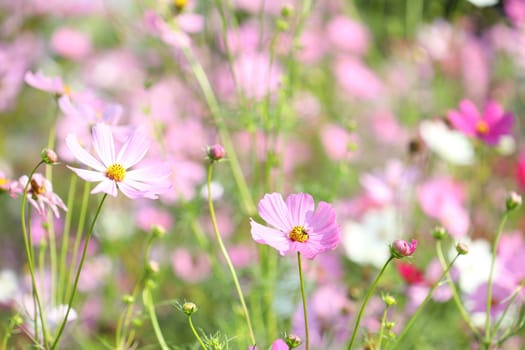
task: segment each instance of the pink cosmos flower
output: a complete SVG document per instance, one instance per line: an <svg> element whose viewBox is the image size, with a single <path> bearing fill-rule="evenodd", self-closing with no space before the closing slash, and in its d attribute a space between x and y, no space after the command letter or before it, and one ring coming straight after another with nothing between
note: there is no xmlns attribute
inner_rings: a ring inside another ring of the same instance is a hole
<svg viewBox="0 0 525 350"><path fill-rule="evenodd" d="M46 77L42 72L32 73L31 71L27 71L24 78L27 84L37 89L44 91L62 95L70 95L72 91L70 87L64 84L60 77Z"/></svg>
<svg viewBox="0 0 525 350"><path fill-rule="evenodd" d="M472 101L468 100L462 100L459 106L459 110L450 110L448 113L448 118L454 127L468 136L479 138L489 145L496 145L499 141L501 137L510 134L514 123L514 119L512 113L504 111L501 105L493 101L489 101L486 105L482 116Z"/></svg>
<svg viewBox="0 0 525 350"><path fill-rule="evenodd" d="M77 160L95 170L81 169L67 166L84 180L91 182L101 182L90 192L93 194L103 192L116 197L119 190L130 199L143 198L157 199L158 195L169 188L167 178L171 175L167 164L162 163L154 164L138 169L129 170L143 159L149 147L149 142L143 133L137 129L130 135L116 155L116 148L111 127L104 124L98 124L92 128L92 144L98 157L98 160L83 148L75 136L71 134L66 137L66 144Z"/></svg>
<svg viewBox="0 0 525 350"><path fill-rule="evenodd" d="M51 45L54 52L63 57L73 60L80 60L88 56L92 50L92 46L90 38L85 34L72 28L65 27L61 27L53 33L51 40Z"/></svg>
<svg viewBox="0 0 525 350"><path fill-rule="evenodd" d="M30 204L34 206L39 214L45 217L47 214L47 208L49 207L57 218L60 216L58 209L67 210L66 206L58 195L53 192L53 188L51 182L42 175L36 172L31 179L27 191L27 199ZM23 194L25 186L29 180L28 176L24 175L17 181L12 182L9 188L9 192L11 197L15 198L19 195Z"/></svg>
<svg viewBox="0 0 525 350"><path fill-rule="evenodd" d="M300 252L309 259L313 259L318 254L330 250L335 249L339 241L341 228L336 222L336 214L332 206L325 202L319 202L317 209L314 208L315 204L312 196L304 193L292 194L288 196L285 203L281 194L274 193L265 195L258 205L259 215L274 228L264 226L250 219L252 237L257 243L266 244L278 250L282 256L294 251Z"/></svg>

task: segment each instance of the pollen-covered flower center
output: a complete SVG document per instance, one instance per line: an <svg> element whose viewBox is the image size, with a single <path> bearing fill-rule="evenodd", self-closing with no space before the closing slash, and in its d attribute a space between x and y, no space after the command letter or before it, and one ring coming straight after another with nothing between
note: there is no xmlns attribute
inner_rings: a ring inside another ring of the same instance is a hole
<svg viewBox="0 0 525 350"><path fill-rule="evenodd" d="M302 226L296 226L290 231L289 236L289 238L293 241L295 241L303 243L307 241L309 237L307 232L305 228Z"/></svg>
<svg viewBox="0 0 525 350"><path fill-rule="evenodd" d="M484 135L488 133L489 131L489 125L484 121L478 121L476 125L476 131L480 134Z"/></svg>
<svg viewBox="0 0 525 350"><path fill-rule="evenodd" d="M125 177L126 173L126 172L125 168L121 165L117 163L110 165L107 169L105 175L110 179L119 182L123 181Z"/></svg>
<svg viewBox="0 0 525 350"><path fill-rule="evenodd" d="M46 191L45 187L44 186L40 186L38 182L34 179L31 179L30 186L31 184L31 193L35 196L41 195L45 193Z"/></svg>

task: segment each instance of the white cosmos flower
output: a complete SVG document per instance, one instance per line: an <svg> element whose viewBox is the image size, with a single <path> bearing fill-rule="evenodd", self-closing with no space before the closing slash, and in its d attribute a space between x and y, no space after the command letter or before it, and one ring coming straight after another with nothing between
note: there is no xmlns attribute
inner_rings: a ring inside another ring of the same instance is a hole
<svg viewBox="0 0 525 350"><path fill-rule="evenodd" d="M492 6L498 3L498 0L466 0L469 2L478 7L485 7Z"/></svg>
<svg viewBox="0 0 525 350"><path fill-rule="evenodd" d="M458 131L449 129L442 121L436 120L425 120L420 123L419 131L422 138L428 147L430 149L443 159L453 164L460 165L470 165L474 163L475 159L474 149L469 139L464 135Z"/></svg>

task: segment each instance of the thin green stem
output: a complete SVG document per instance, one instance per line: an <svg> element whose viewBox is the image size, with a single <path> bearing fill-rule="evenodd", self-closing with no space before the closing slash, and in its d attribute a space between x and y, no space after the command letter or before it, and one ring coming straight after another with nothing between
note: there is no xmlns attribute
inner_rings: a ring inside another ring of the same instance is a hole
<svg viewBox="0 0 525 350"><path fill-rule="evenodd" d="M51 350L55 349L63 332L69 316L77 289L80 276L86 256L90 239L94 229L97 220L101 211L103 204L108 196L105 192L98 206L94 217L89 228L87 235L85 239L82 253L78 268L75 277L73 286L67 306L67 310L63 320L58 331L54 341L51 347ZM72 263L75 264L74 260Z"/></svg>
<svg viewBox="0 0 525 350"><path fill-rule="evenodd" d="M404 338L415 322L417 318L425 306L431 298L434 291L440 285L441 281L448 273L460 254L458 253L443 272L437 280L432 286L427 295L416 311L412 316L405 326L403 330L399 336L395 340L393 344L392 348L395 349L401 340Z"/></svg>
<svg viewBox="0 0 525 350"><path fill-rule="evenodd" d="M211 112L218 129L222 142L228 155L229 163L232 170L233 176L237 184L243 205L247 214L252 214L256 212L255 206L241 168L228 130L218 102L212 89L209 81L204 70L194 55L190 47L184 46L182 50L200 86Z"/></svg>
<svg viewBox="0 0 525 350"><path fill-rule="evenodd" d="M308 350L309 348L309 329L308 320L307 303L304 282L302 266L302 261L300 252L297 252L297 259L299 275L300 283L301 296L302 298L303 312L305 332L305 349Z"/></svg>
<svg viewBox="0 0 525 350"><path fill-rule="evenodd" d="M446 278L450 288L451 288L453 300L457 308L465 322L469 327L476 338L480 339L480 334L479 332L470 319L470 318L461 301L458 291L449 271L446 272ZM436 243L436 253L441 265L442 269L446 270L447 263L443 251L442 244L439 239Z"/></svg>
<svg viewBox="0 0 525 350"><path fill-rule="evenodd" d="M381 325L378 340L376 348L377 350L381 350L382 342L384 335L384 331L387 319L387 315L389 307L388 305L387 305L384 310L381 322Z"/></svg>
<svg viewBox="0 0 525 350"><path fill-rule="evenodd" d="M502 323L510 308L510 307L516 299L522 290L525 285L525 279L521 281L521 282L513 293L509 301L508 302L506 307L504 311L500 317L497 321L492 331L492 337L495 337Z"/></svg>
<svg viewBox="0 0 525 350"><path fill-rule="evenodd" d="M58 289L57 293L60 301L65 300L66 296L65 292L66 290L66 278L68 274L67 254L68 250L69 240L69 236L71 228L71 223L73 215L74 199L75 199L76 189L77 175L72 175L70 180L67 204L68 211L65 218L64 228L62 236L62 240L60 256L60 267Z"/></svg>
<svg viewBox="0 0 525 350"><path fill-rule="evenodd" d="M27 230L25 208L27 200L27 194L32 177L40 165L42 165L44 161L40 161L31 172L25 185L21 202L21 221L24 243L25 248L28 261L28 265L31 277L33 297L36 302L37 311L42 325L43 343L44 348L48 350L47 330L41 302L37 288L35 273L34 256L32 246L30 242L31 238ZM35 325L36 321L36 314L35 317ZM37 332L34 336L37 337ZM37 328L35 326L35 333Z"/></svg>
<svg viewBox="0 0 525 350"><path fill-rule="evenodd" d="M203 349L206 350L207 348L196 330L193 324L193 322L191 316L192 315L188 315L188 319L190 327L197 340Z"/></svg>
<svg viewBox="0 0 525 350"><path fill-rule="evenodd" d="M149 315L151 322L153 328L157 339L162 350L170 350L170 348L167 344L160 328L156 314L152 296L151 293L150 287L146 287L143 291L142 296L144 305Z"/></svg>
<svg viewBox="0 0 525 350"><path fill-rule="evenodd" d="M373 293L376 288L379 281L389 264L394 258L393 256L390 256L382 268L368 291L362 304L354 327L351 340L346 349L351 350L354 344L362 317L366 306L369 300Z"/></svg>
<svg viewBox="0 0 525 350"><path fill-rule="evenodd" d="M13 330L17 325L20 319L20 315L16 313L11 319L5 331L5 333L3 337L0 349L8 349L7 345L10 338L12 334Z"/></svg>
<svg viewBox="0 0 525 350"><path fill-rule="evenodd" d="M510 211L505 211L499 225L494 242L492 246L492 250L491 263L489 272L489 276L487 284L487 294L486 307L485 330L485 336L484 343L489 347L492 341L492 336L490 330L491 320L490 313L491 315L492 299L493 279L495 263L497 252L497 250L504 226L507 220Z"/></svg>
<svg viewBox="0 0 525 350"><path fill-rule="evenodd" d="M208 198L208 204L211 218L214 230L220 249L228 267L232 276L233 280L243 311L246 321L248 329L249 335L252 345L256 344L255 338L249 314L245 301L243 293L234 267L229 256L229 254L222 240L219 230L217 222L212 198L211 186L213 163L215 162L210 162L208 166L207 186Z"/></svg>

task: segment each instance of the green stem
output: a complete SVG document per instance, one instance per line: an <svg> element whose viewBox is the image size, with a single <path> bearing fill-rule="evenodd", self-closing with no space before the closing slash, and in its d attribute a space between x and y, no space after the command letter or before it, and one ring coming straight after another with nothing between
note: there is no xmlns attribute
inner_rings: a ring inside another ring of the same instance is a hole
<svg viewBox="0 0 525 350"><path fill-rule="evenodd" d="M305 349L308 350L309 348L309 329L308 320L307 303L305 291L303 274L301 256L300 252L297 252L297 259L299 275L300 283L301 295L302 299L303 311L305 331Z"/></svg>
<svg viewBox="0 0 525 350"><path fill-rule="evenodd" d="M513 293L503 313L497 321L495 326L493 329L492 333L492 337L495 337L502 323L512 304L516 299L525 285L525 279L521 281L521 282Z"/></svg>
<svg viewBox="0 0 525 350"><path fill-rule="evenodd" d="M197 340L203 349L206 350L207 348L196 330L193 324L193 322L191 316L192 315L188 315L188 319L190 327Z"/></svg>
<svg viewBox="0 0 525 350"><path fill-rule="evenodd" d="M59 340L63 332L69 316L76 293L81 271L85 260L91 236L93 232L95 224L100 213L103 205L108 195L105 193L102 198L90 226L86 237L84 243L81 259L79 263L75 277L73 286L67 306L67 310L51 348L53 350L57 347ZM71 263L74 264L75 260Z"/></svg>
<svg viewBox="0 0 525 350"><path fill-rule="evenodd" d="M362 304L354 327L352 337L347 349L351 350L354 344L357 334L358 329L364 312L365 308L379 281L386 269L389 264L394 258L393 256L390 256L383 266L371 287L368 291Z"/></svg>
<svg viewBox="0 0 525 350"><path fill-rule="evenodd" d="M63 232L60 256L60 268L58 288L57 294L60 301L65 300L66 296L65 292L66 290L66 277L68 273L67 255L69 242L69 236L71 228L71 223L73 215L73 209L76 190L77 175L72 175L70 180L67 204L68 211L66 215Z"/></svg>
<svg viewBox="0 0 525 350"><path fill-rule="evenodd" d="M437 280L432 286L427 295L416 311L412 316L405 326L403 330L399 336L395 340L392 348L395 349L396 347L408 332L425 306L431 298L434 291L440 285L441 281L448 273L460 254L458 253L443 272Z"/></svg>
<svg viewBox="0 0 525 350"><path fill-rule="evenodd" d="M491 313L492 299L493 279L495 263L497 252L497 250L504 226L508 217L509 211L505 211L498 227L495 240L492 247L492 252L490 269L489 276L487 284L487 296L486 307L485 330L485 336L484 343L489 347L492 341L492 336L490 330L491 319L490 315Z"/></svg>
<svg viewBox="0 0 525 350"><path fill-rule="evenodd" d="M0 349L8 349L7 346L9 340L12 334L13 330L18 323L20 318L20 314L15 314L11 319L7 327L4 335L2 341Z"/></svg>
<svg viewBox="0 0 525 350"><path fill-rule="evenodd" d="M219 230L217 222L213 203L211 189L212 171L214 162L210 161L208 168L207 184L208 200L208 204L211 218L214 230L220 249L228 267L232 276L233 280L243 311L246 321L249 333L250 338L252 345L256 344L255 338L249 314L245 301L243 293L239 283L237 275L234 267L232 263L227 250L222 240Z"/></svg>
<svg viewBox="0 0 525 350"><path fill-rule="evenodd" d="M379 336L376 349L379 350L381 350L381 347L384 334L384 331L386 323L389 306L387 305L384 310L381 322L381 326L379 334Z"/></svg>
<svg viewBox="0 0 525 350"><path fill-rule="evenodd" d="M24 243L25 248L28 261L28 265L31 277L33 297L36 302L37 310L42 325L43 343L44 348L48 350L47 332L42 306L36 284L34 258L32 246L30 242L31 238L28 232L26 224L25 205L26 207L28 189L31 182L32 177L40 165L42 165L44 161L40 161L31 172L24 188L21 204L21 221ZM36 323L36 314L35 316L35 325ZM34 337L38 337L36 333ZM35 326L35 333L37 331Z"/></svg>
<svg viewBox="0 0 525 350"><path fill-rule="evenodd" d="M167 344L164 338L158 322L151 293L150 287L147 286L143 291L142 295L143 297L143 302L146 309L149 315L151 322L153 328L161 349L164 350L170 350L170 348Z"/></svg>
<svg viewBox="0 0 525 350"><path fill-rule="evenodd" d="M465 322L469 327L476 338L480 338L479 332L470 319L470 318L461 301L458 291L454 282L450 274L450 271L447 271L446 276L448 284L451 289L454 302L457 308ZM436 244L436 251L438 259L440 262L442 269L446 269L447 263L445 259L444 252L443 254L442 244L439 239Z"/></svg>
<svg viewBox="0 0 525 350"><path fill-rule="evenodd" d="M182 50L191 67L192 70L200 86L211 112L218 129L223 144L228 155L229 163L231 167L233 175L238 187L245 211L249 214L255 213L256 209L241 168L228 130L218 102L212 89L209 81L204 70L197 60L192 51L189 47L184 46Z"/></svg>

